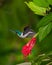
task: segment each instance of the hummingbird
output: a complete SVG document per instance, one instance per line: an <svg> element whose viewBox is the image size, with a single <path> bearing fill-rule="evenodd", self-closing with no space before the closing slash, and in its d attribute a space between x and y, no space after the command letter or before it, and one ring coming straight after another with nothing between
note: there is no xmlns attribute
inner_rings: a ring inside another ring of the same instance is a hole
<svg viewBox="0 0 52 65"><path fill-rule="evenodd" d="M24 31L22 32L21 32L18 30L15 31L11 30L9 31L13 31L11 32L15 33L21 38L33 37L35 33L29 26L25 26L27 27L24 27Z"/></svg>

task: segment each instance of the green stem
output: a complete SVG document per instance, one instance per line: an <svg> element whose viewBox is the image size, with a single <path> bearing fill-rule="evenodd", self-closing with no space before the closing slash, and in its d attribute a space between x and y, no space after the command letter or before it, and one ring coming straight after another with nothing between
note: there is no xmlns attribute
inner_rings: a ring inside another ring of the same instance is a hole
<svg viewBox="0 0 52 65"><path fill-rule="evenodd" d="M37 37L39 33L40 32L36 33L33 37Z"/></svg>

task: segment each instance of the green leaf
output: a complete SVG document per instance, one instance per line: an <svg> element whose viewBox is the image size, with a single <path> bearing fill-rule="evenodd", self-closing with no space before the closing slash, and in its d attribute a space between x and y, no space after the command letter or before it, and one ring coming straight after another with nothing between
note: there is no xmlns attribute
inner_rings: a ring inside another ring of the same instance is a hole
<svg viewBox="0 0 52 65"><path fill-rule="evenodd" d="M33 0L33 2L37 5L41 7L49 7L49 3L45 0Z"/></svg>
<svg viewBox="0 0 52 65"><path fill-rule="evenodd" d="M40 27L39 30L39 41L43 40L50 32L52 28L52 22L50 22L50 23L43 27Z"/></svg>
<svg viewBox="0 0 52 65"><path fill-rule="evenodd" d="M50 5L52 5L52 0L47 0Z"/></svg>
<svg viewBox="0 0 52 65"><path fill-rule="evenodd" d="M32 65L48 65L52 64L52 58L48 55L50 52L46 54L44 53L36 56L32 62ZM51 53L52 53L52 52L51 51ZM51 56L52 56L52 55L51 54Z"/></svg>
<svg viewBox="0 0 52 65"><path fill-rule="evenodd" d="M44 16L46 15L46 11L48 10L49 12L50 8L49 7L47 8L42 7L38 6L34 3L32 2L28 2L30 3L25 2L28 7L36 14Z"/></svg>
<svg viewBox="0 0 52 65"><path fill-rule="evenodd" d="M52 13L49 14L42 18L38 24L37 23L37 28L43 26L44 26L50 22L51 20L52 22Z"/></svg>

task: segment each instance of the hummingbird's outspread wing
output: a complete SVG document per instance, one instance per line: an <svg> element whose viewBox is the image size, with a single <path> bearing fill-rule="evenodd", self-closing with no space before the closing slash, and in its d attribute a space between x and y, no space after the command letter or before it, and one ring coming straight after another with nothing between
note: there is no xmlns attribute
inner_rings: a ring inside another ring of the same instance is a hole
<svg viewBox="0 0 52 65"><path fill-rule="evenodd" d="M28 29L29 31L30 27L29 26L25 26L27 27L24 27L24 31L26 31Z"/></svg>
<svg viewBox="0 0 52 65"><path fill-rule="evenodd" d="M36 33L28 26L27 25L24 29L23 34L23 36L27 36L26 37L30 36L30 37L34 35Z"/></svg>

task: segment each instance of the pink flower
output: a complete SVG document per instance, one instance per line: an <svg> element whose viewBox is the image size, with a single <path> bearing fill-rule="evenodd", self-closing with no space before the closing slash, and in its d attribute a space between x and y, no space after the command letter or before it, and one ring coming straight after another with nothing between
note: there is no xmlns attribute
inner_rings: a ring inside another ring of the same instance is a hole
<svg viewBox="0 0 52 65"><path fill-rule="evenodd" d="M22 54L25 56L28 56L31 52L31 51L34 46L36 42L36 38L32 38L27 44L23 46L22 50Z"/></svg>

